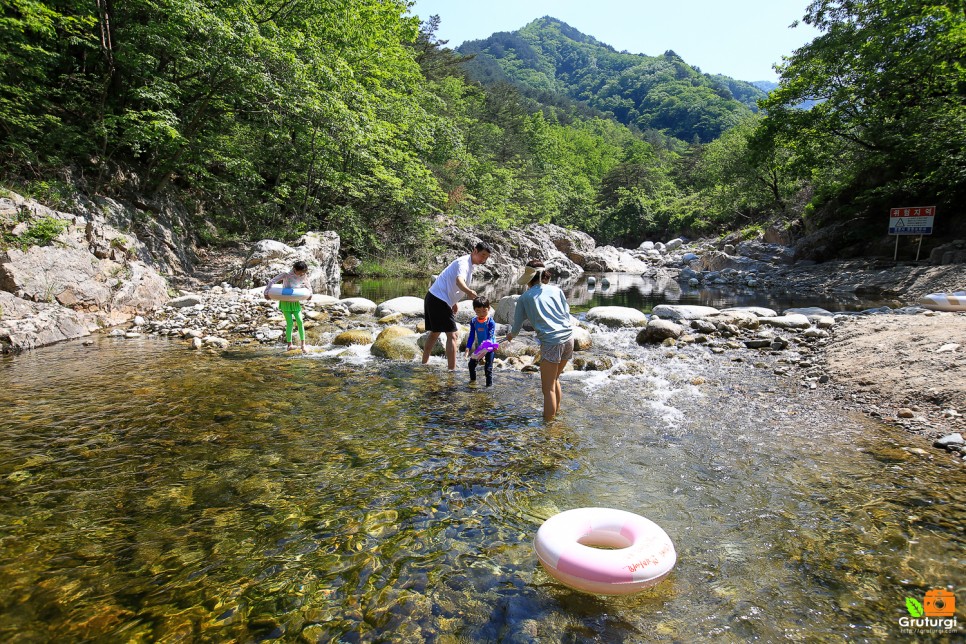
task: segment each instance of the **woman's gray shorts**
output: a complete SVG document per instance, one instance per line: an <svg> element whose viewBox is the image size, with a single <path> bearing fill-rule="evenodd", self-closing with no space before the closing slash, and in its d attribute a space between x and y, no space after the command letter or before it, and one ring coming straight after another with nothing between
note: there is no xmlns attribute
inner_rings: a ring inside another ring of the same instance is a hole
<svg viewBox="0 0 966 644"><path fill-rule="evenodd" d="M561 343L551 345L540 343L541 351L541 360L556 364L570 360L572 358L574 347L574 340L571 336L571 338Z"/></svg>

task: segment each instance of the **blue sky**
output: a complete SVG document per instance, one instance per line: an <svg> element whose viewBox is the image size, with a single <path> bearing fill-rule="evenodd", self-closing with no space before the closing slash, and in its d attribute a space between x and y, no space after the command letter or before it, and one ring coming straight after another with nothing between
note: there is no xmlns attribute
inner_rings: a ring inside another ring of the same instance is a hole
<svg viewBox="0 0 966 644"><path fill-rule="evenodd" d="M425 19L435 14L440 16L441 23L436 35L454 48L464 41L482 39L498 31L515 31L535 19L547 15L557 18L586 34L617 49L654 56L671 49L687 62L710 74L720 73L745 81L778 80L772 66L800 46L814 39L820 33L802 22L794 30L788 27L804 15L809 0L415 0L411 13Z"/></svg>

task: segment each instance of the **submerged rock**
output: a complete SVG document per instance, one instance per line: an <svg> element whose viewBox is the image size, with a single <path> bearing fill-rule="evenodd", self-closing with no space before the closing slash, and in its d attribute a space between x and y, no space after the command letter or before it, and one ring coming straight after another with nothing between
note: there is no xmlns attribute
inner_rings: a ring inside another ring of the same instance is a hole
<svg viewBox="0 0 966 644"><path fill-rule="evenodd" d="M416 335L403 337L379 337L372 345L370 351L375 356L391 360L397 360L410 361L421 355L421 351L416 342Z"/></svg>

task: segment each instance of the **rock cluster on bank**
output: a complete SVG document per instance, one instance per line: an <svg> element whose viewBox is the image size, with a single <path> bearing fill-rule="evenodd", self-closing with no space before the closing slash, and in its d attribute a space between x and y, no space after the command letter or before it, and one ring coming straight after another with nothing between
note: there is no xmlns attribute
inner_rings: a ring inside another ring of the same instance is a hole
<svg viewBox="0 0 966 644"><path fill-rule="evenodd" d="M176 207L161 204L126 205L109 199L81 200L75 213L62 213L8 192L0 200L0 215L5 245L0 257L0 351L19 351L85 335L154 312L173 296L172 285L194 270L195 250L185 235L185 217ZM431 269L440 270L478 241L487 241L495 250L489 262L476 270L477 279L494 284L511 283L530 259L540 258L556 269L563 283L574 282L585 272L643 275L670 286L681 285L862 294L865 298L925 294L922 284L943 284L948 291L961 287L961 265L947 264L965 259L966 242L953 242L932 251L934 266L889 266L876 271L867 259L816 264L800 257L799 248L771 229L754 241L732 236L717 240L644 242L636 250L597 245L588 234L551 225L531 225L519 230L477 231L452 226L442 229L439 242L443 249ZM289 268L296 258L309 262L315 292L337 294L342 267L359 263L351 257L341 260L338 234L329 231L308 233L291 245L263 239L225 281L234 286L252 287ZM48 244L33 244L30 232L53 221L65 228Z"/></svg>
<svg viewBox="0 0 966 644"><path fill-rule="evenodd" d="M158 263L145 245L132 235L114 228L101 217L87 217L58 212L12 194L0 198L0 217L5 233L4 247L0 254L0 348L3 352L30 349L65 340L85 336L98 329L124 323L140 312L155 310L169 299L167 282L155 268ZM28 243L39 238L49 239L50 243Z"/></svg>

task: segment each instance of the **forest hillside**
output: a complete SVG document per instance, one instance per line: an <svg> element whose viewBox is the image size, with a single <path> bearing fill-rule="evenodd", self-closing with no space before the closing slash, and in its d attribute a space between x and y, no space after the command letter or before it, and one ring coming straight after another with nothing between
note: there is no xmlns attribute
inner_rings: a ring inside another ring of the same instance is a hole
<svg viewBox="0 0 966 644"><path fill-rule="evenodd" d="M344 253L360 257L367 272L400 258L413 267L436 255L441 225L503 229L545 222L588 232L601 244L632 246L646 239L711 236L734 232L750 238L773 226L800 242L801 256L819 260L837 256L890 255L897 239L886 234L890 207L936 205L938 216L922 250L966 234L966 109L966 20L961 2L815 0L801 19L822 33L781 65L779 85L768 93L742 81L703 74L671 51L655 57L619 52L549 16L454 51L435 37L439 17L413 15L406 0L243 0L225 4L166 0L111 2L0 0L0 185L68 212L78 199L112 198L148 215L176 206L187 230L202 245L260 238L293 239L312 229L338 232ZM3 225L0 244L17 244L14 226Z"/></svg>
<svg viewBox="0 0 966 644"><path fill-rule="evenodd" d="M758 110L756 102L767 94L750 83L719 75L710 76L689 65L671 50L658 57L620 52L552 17L544 17L534 21L517 31L497 33L484 40L463 43L456 51L472 58L465 64L471 78L492 84L503 81L534 90L560 94L582 102L615 118L618 122L645 130L660 130L686 142L710 142Z"/></svg>

